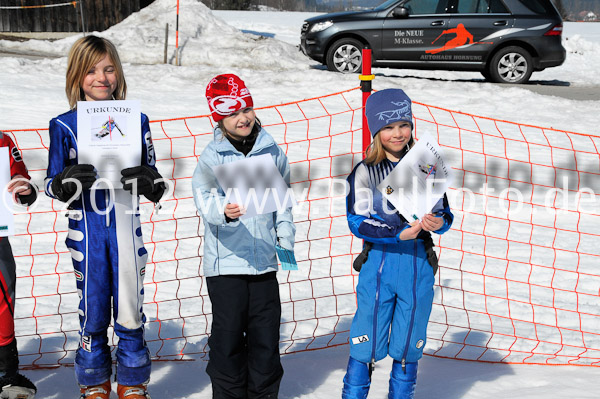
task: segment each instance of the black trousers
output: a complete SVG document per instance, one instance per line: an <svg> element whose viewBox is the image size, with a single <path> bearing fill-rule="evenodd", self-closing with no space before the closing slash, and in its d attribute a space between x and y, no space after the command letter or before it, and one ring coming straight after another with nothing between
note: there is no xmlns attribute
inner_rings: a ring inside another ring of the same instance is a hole
<svg viewBox="0 0 600 399"><path fill-rule="evenodd" d="M279 352L279 335L281 308L276 271L260 275L225 275L206 278L207 286L212 306L213 317L211 334L208 343L210 348L207 372L211 380L214 399L239 399L277 398L281 379L283 375Z"/></svg>

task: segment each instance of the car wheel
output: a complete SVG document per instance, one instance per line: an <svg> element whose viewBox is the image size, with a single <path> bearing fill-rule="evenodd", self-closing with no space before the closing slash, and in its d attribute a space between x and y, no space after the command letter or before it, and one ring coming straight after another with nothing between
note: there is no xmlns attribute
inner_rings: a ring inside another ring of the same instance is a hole
<svg viewBox="0 0 600 399"><path fill-rule="evenodd" d="M330 71L335 71L343 73L354 73L360 71L362 64L362 54L363 44L357 40L349 38L336 41L330 48L327 54L326 61L327 66Z"/></svg>
<svg viewBox="0 0 600 399"><path fill-rule="evenodd" d="M532 58L528 51L518 46L511 46L500 50L493 57L489 69L489 73L492 81L499 83L512 83L517 84L524 83L528 81L533 71L533 65Z"/></svg>

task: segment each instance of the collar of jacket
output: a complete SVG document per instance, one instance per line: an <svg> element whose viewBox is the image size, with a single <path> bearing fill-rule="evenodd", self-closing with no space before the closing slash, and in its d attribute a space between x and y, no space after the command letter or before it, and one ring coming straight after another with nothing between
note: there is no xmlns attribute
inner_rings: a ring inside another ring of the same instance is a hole
<svg viewBox="0 0 600 399"><path fill-rule="evenodd" d="M234 147L229 140L224 137L222 132L219 127L215 127L214 132L214 139L215 147L216 151L221 153L226 152L233 152L237 154L244 155ZM276 144L273 138L262 128L261 128L256 139L254 146L247 156L257 153L268 147Z"/></svg>

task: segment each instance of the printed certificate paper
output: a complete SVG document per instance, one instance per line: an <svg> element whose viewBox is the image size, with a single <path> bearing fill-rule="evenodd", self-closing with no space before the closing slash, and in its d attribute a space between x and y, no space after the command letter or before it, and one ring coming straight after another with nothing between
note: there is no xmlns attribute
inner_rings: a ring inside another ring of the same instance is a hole
<svg viewBox="0 0 600 399"><path fill-rule="evenodd" d="M432 210L434 206L443 196L452 182L453 177L451 168L445 161L440 147L431 135L425 134L401 160L392 171L377 187L388 201L410 222L421 218Z"/></svg>
<svg viewBox="0 0 600 399"><path fill-rule="evenodd" d="M139 101L124 100L120 101L83 101L77 103L77 135L79 164L92 164L96 169L100 179L105 179L105 184L100 185L99 188L107 188L111 183L113 188L123 188L120 182L122 169L140 165L141 159L141 114Z"/></svg>
<svg viewBox="0 0 600 399"><path fill-rule="evenodd" d="M8 147L0 147L0 187L2 190L2 198L0 198L0 236L4 237L14 234L14 221L12 203L13 205L12 195L7 191L7 186L11 179L10 172L10 163Z"/></svg>
<svg viewBox="0 0 600 399"><path fill-rule="evenodd" d="M258 215L286 209L296 204L292 190L287 185L276 166L270 154L264 154L212 167L218 182L225 193L229 203L235 203L247 209L246 213L239 219L245 219Z"/></svg>

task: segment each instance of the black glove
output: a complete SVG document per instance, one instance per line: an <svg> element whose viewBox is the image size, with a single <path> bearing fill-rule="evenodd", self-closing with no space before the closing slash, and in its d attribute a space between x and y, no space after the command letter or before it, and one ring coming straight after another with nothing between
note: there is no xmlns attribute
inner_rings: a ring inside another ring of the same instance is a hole
<svg viewBox="0 0 600 399"><path fill-rule="evenodd" d="M68 165L60 174L55 176L51 184L53 194L62 202L66 202L72 198L77 191L78 182L81 186L82 190L89 190L96 180L96 172L93 165L87 164Z"/></svg>
<svg viewBox="0 0 600 399"><path fill-rule="evenodd" d="M122 176L121 181L124 189L132 193L133 193L134 183L137 187L137 195L144 195L149 200L156 203L160 200L166 190L166 186L161 175L154 169L146 165L123 169L121 172Z"/></svg>
<svg viewBox="0 0 600 399"><path fill-rule="evenodd" d="M17 193L17 198L18 196L19 201L22 205L29 206L33 204L37 198L37 192L38 188L30 183L29 185L31 190L30 194L24 195Z"/></svg>
<svg viewBox="0 0 600 399"><path fill-rule="evenodd" d="M365 240L362 252L356 257L353 263L353 268L358 272L360 272L362 268L362 265L367 261L369 252L371 249L373 245L373 243L366 241Z"/></svg>

